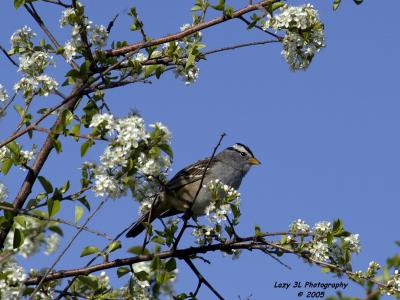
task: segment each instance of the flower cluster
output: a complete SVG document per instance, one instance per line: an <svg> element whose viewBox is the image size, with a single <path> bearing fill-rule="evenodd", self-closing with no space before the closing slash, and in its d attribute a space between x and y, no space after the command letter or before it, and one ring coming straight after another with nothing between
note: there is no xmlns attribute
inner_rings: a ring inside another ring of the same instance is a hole
<svg viewBox="0 0 400 300"><path fill-rule="evenodd" d="M44 253L47 255L49 255L56 251L58 249L60 241L59 236L59 235L55 233L52 233L46 238L45 242L47 247Z"/></svg>
<svg viewBox="0 0 400 300"><path fill-rule="evenodd" d="M280 13L273 16L264 21L263 27L264 31L270 28L276 30L282 30L285 32L285 36L282 42L283 48L282 54L289 65L291 70L303 70L307 69L314 56L324 45L324 28L319 19L318 13L311 4L296 7L287 5L282 6Z"/></svg>
<svg viewBox="0 0 400 300"><path fill-rule="evenodd" d="M310 253L310 258L317 261L324 262L329 260L333 263L343 265L345 265L349 262L343 259L351 253L359 253L361 248L360 247L359 234L351 234L347 232L342 228L342 224L339 220L335 221L335 225L333 225L329 222L325 221L318 222L312 227L300 219L293 221L289 226L290 232L293 236L289 235L285 238L287 243L292 243L299 234L302 242L302 244L307 236L312 238L305 244L305 248ZM335 237L340 237L341 245L338 239Z"/></svg>
<svg viewBox="0 0 400 300"><path fill-rule="evenodd" d="M15 300L20 299L20 294L23 287L22 283L27 277L22 267L16 263L12 261L7 260L0 264L0 299L4 299Z"/></svg>
<svg viewBox="0 0 400 300"><path fill-rule="evenodd" d="M19 58L20 62L18 71L21 71L24 75L14 86L14 90L17 92L21 91L23 94L26 102L29 102L34 95L48 96L50 93L54 92L58 85L57 81L48 75L43 74L46 68L50 65L54 65L53 60L49 53L43 50L36 50L33 46L31 39L36 35L30 28L26 26L18 30L11 36L12 52L21 54Z"/></svg>
<svg viewBox="0 0 400 300"><path fill-rule="evenodd" d="M15 48L22 48L31 47L32 44L31 39L37 35L32 31L31 27L25 26L23 28L19 29L13 33L10 39L12 47Z"/></svg>
<svg viewBox="0 0 400 300"><path fill-rule="evenodd" d="M140 180L136 180L127 175L126 169L134 163L136 172L149 179L156 177L163 176L166 171L170 166L171 162L169 157L162 154L158 146L163 145L169 145L171 137L170 131L160 123L149 125L153 130L150 132L146 131L144 120L140 117L135 115L124 118L116 119L110 114L100 114L93 117L90 126L94 128L94 131L103 134L107 133L113 136L112 141L100 157L101 164L94 169L95 185L94 190L97 196L102 196L109 195L115 199L125 194L127 187L127 182L139 184ZM138 186L139 190L144 188Z"/></svg>
<svg viewBox="0 0 400 300"><path fill-rule="evenodd" d="M49 65L53 65L54 64L52 56L50 56L47 52L41 51L34 51L34 52L30 54L26 54L19 57L20 62L18 71L20 71L31 77L35 77L38 76L43 73L44 69Z"/></svg>
<svg viewBox="0 0 400 300"><path fill-rule="evenodd" d="M172 53L177 56L177 62L178 62L174 71L176 78L180 78L185 82L186 86L195 82L199 76L199 68L196 63L196 57L199 53L199 49L203 48L205 46L201 44L202 40L202 32L196 32L186 37L181 41L179 43L173 42L168 43L163 45L163 54L169 55ZM180 30L184 31L192 27L190 24L185 24L181 26Z"/></svg>
<svg viewBox="0 0 400 300"><path fill-rule="evenodd" d="M235 226L238 222L238 219L240 215L239 204L240 206L240 193L233 188L225 184L218 179L209 182L202 188L207 188L210 193L211 203L205 208L205 213L210 224L196 227L191 234L195 237L197 243L201 245L212 243L213 239L220 240L226 239L223 237L222 226L227 219L229 214L233 214L232 222Z"/></svg>
<svg viewBox="0 0 400 300"><path fill-rule="evenodd" d="M136 297L136 293L141 296L149 296L149 289L156 276L163 271L163 262L155 269L150 261L142 261L144 262L139 262L132 265L133 272L132 277L132 285L134 289ZM171 283L176 279L177 271L176 267L174 270L169 270L163 275L166 275L166 279L163 284L167 287ZM140 297L137 299L142 299ZM147 299L149 298L142 298Z"/></svg>
<svg viewBox="0 0 400 300"><path fill-rule="evenodd" d="M359 238L359 234L352 234L349 236L344 238L344 241L350 252L354 253L358 253L361 251L361 247Z"/></svg>
<svg viewBox="0 0 400 300"><path fill-rule="evenodd" d="M8 96L6 89L2 86L4 85L0 84L0 102L2 102L6 101L9 97L9 94Z"/></svg>
<svg viewBox="0 0 400 300"><path fill-rule="evenodd" d="M295 221L289 226L291 232L294 234L305 234L309 232L310 228L310 226L303 221L304 220L299 219Z"/></svg>
<svg viewBox="0 0 400 300"><path fill-rule="evenodd" d="M74 57L78 54L79 50L83 45L82 41L81 32L87 35L87 38L90 45L88 46L93 46L99 49L106 46L109 34L106 28L102 25L98 25L94 24L86 19L83 15L83 10L82 5L77 1L77 11L73 8L68 8L62 12L61 17L59 21L61 29L62 28L68 25L72 26L71 39L64 44L64 54L66 58L67 62L71 62Z"/></svg>

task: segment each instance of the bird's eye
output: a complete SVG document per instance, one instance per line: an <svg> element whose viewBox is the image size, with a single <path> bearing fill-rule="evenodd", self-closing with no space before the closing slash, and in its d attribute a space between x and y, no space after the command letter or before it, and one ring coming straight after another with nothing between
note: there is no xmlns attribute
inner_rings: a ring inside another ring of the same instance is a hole
<svg viewBox="0 0 400 300"><path fill-rule="evenodd" d="M244 152L240 152L240 155L244 157L245 155L246 157L246 153Z"/></svg>

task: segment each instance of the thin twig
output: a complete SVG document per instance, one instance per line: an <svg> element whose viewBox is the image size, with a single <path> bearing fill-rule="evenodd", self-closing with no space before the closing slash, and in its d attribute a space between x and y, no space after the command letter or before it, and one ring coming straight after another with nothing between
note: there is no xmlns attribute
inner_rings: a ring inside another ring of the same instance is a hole
<svg viewBox="0 0 400 300"><path fill-rule="evenodd" d="M53 263L50 268L48 268L43 276L33 291L30 296L30 299L33 300L35 295L38 291L45 280L46 276L52 272L52 271L56 265L61 259L70 247L75 240L83 230L83 228L80 228L73 237L64 249ZM82 227L85 227L89 222L95 215L103 206L109 198L107 197L101 201L97 207L88 218L87 218Z"/></svg>
<svg viewBox="0 0 400 300"><path fill-rule="evenodd" d="M7 58L14 66L19 67L19 65L8 53L0 44L0 49L4 54Z"/></svg>
<svg viewBox="0 0 400 300"><path fill-rule="evenodd" d="M120 14L116 14L113 18L109 23L107 27L107 32L110 33L112 28L113 27L115 22L119 15Z"/></svg>
<svg viewBox="0 0 400 300"><path fill-rule="evenodd" d="M260 45L268 44L273 43L278 43L281 41L277 40L263 40L265 41L260 41L245 43L240 44L226 47L223 47L204 52L203 55L205 56L216 53L231 50L233 50L246 47Z"/></svg>
<svg viewBox="0 0 400 300"><path fill-rule="evenodd" d="M58 5L63 7L66 8L70 8L73 6L71 5L66 4L59 0L43 0L41 1L45 2Z"/></svg>
<svg viewBox="0 0 400 300"><path fill-rule="evenodd" d="M265 30L261 27L257 25L254 25L254 27L269 35L270 35L278 39L278 41L282 41L283 39L284 38L274 33L267 30ZM248 25L249 25L252 23L246 19L242 16L241 16L238 18Z"/></svg>
<svg viewBox="0 0 400 300"><path fill-rule="evenodd" d="M218 299L223 300L225 299L216 291L216 290L205 278L200 272L189 258L185 258L184 260L192 270L201 282L205 284L215 295Z"/></svg>

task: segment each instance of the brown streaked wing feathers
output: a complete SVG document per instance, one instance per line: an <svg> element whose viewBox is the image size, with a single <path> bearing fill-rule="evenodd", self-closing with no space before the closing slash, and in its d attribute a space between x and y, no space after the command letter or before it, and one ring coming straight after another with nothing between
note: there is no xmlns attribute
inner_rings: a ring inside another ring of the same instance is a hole
<svg viewBox="0 0 400 300"><path fill-rule="evenodd" d="M202 176L204 172L204 168L208 165L209 158L205 158L207 159L200 160L196 162L188 167L181 170L167 183L166 187L169 189L176 189L184 186L191 183L201 180ZM207 174L209 170L218 160L214 157L207 170Z"/></svg>

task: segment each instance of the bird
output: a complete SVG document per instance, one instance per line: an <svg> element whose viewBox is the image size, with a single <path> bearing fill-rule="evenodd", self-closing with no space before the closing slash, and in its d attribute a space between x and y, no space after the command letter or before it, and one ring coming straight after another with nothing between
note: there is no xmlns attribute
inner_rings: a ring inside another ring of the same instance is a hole
<svg viewBox="0 0 400 300"><path fill-rule="evenodd" d="M211 204L211 192L205 187L209 182L217 179L223 183L237 190L240 186L243 179L253 165L262 164L254 155L248 146L241 143L237 143L226 148L211 159L207 158L198 161L186 167L181 170L161 188L160 192L155 199L150 210L142 215L132 226L125 237L136 237L146 228L146 224L152 222L156 219L172 216L180 213L184 213L191 209L191 216L195 218L206 214L206 208ZM200 183L202 186L199 191Z"/></svg>

